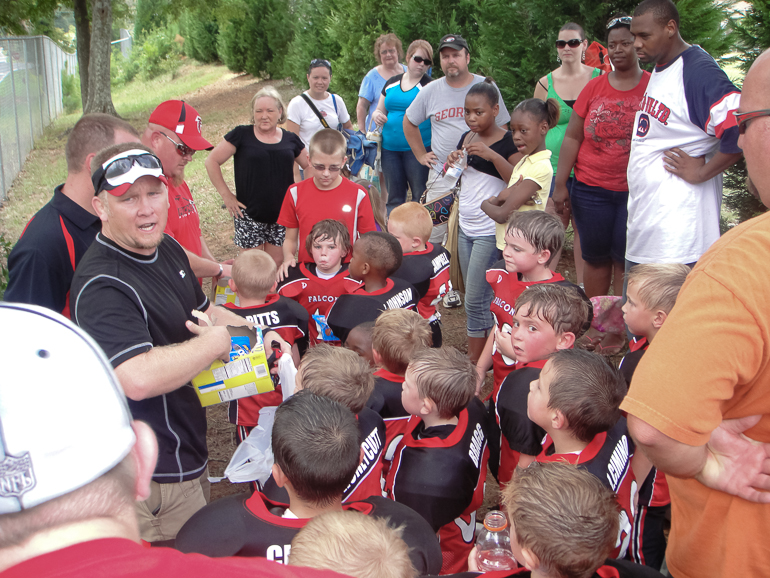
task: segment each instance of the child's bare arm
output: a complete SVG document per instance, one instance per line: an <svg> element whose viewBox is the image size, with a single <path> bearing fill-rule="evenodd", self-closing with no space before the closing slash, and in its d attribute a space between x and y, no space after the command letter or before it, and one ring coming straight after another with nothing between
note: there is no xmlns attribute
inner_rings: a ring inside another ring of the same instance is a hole
<svg viewBox="0 0 770 578"><path fill-rule="evenodd" d="M481 209L491 218L496 222L501 224L505 224L509 216L527 202L536 193L540 190L540 186L536 182L529 179L524 180L522 175L515 184L501 192L493 203L494 197L486 200L481 205ZM495 204L500 202L501 198L504 201L500 204Z"/></svg>
<svg viewBox="0 0 770 578"><path fill-rule="evenodd" d="M289 267L297 265L295 257L298 247L299 232L298 228L286 228L285 238L283 246L283 262L281 266L278 270L278 283L284 280L288 274Z"/></svg>

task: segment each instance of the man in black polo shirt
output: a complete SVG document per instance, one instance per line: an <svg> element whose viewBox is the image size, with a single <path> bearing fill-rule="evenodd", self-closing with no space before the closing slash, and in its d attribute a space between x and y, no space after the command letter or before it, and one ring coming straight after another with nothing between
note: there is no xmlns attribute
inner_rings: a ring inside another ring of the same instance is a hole
<svg viewBox="0 0 770 578"><path fill-rule="evenodd" d="M121 119L105 114L90 114L82 117L74 126L66 143L67 177L65 183L56 187L53 198L30 220L8 259L9 281L4 297L5 301L40 305L69 316L68 294L75 268L101 228L101 224L92 207L94 192L91 180L91 162L96 152L111 145L139 141L139 135L131 125Z"/></svg>
<svg viewBox="0 0 770 578"><path fill-rule="evenodd" d="M92 336L107 354L125 391L134 418L149 423L158 438L159 454L149 498L136 506L142 538L150 542L172 541L182 524L208 502L206 416L189 381L216 359L226 358L230 350L230 337L225 327L200 327L194 322L193 310L211 312L212 307L201 290L182 247L171 237L164 234L169 205L166 182L159 159L141 144L122 144L100 151L93 160L94 206L103 228L75 271L70 298L72 319Z"/></svg>

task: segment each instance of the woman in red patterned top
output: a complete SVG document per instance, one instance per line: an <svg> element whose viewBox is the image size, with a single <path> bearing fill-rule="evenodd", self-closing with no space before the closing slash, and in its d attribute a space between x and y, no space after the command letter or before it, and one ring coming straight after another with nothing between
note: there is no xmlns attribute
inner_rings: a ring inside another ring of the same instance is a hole
<svg viewBox="0 0 770 578"><path fill-rule="evenodd" d="M611 283L617 296L622 294L625 252L628 191L626 173L630 150L635 113L644 94L650 75L640 68L634 46L634 37L630 31L631 16L618 15L611 18L607 25L607 38L609 54L614 70L608 74L593 78L581 92L575 104L559 156L553 199L559 213L571 208L580 237L585 264L584 281L586 294L590 297L607 294ZM574 166L575 176L571 192L567 192L567 180Z"/></svg>

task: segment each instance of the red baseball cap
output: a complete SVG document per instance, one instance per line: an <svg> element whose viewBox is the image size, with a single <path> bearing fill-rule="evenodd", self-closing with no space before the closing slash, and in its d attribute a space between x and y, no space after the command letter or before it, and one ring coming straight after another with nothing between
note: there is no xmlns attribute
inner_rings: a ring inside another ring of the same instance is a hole
<svg viewBox="0 0 770 578"><path fill-rule="evenodd" d="M149 123L157 124L175 132L185 145L197 151L202 150L211 150L214 146L202 136L202 121L200 115L193 107L181 100L169 100L158 105L149 118Z"/></svg>

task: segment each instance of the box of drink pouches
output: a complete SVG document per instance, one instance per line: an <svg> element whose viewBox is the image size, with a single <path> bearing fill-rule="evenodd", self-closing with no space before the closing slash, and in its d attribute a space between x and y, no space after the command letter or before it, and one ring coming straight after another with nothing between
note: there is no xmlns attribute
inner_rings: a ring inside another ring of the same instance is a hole
<svg viewBox="0 0 770 578"><path fill-rule="evenodd" d="M201 403L204 407L262 393L273 391L275 387L268 368L262 333L260 328L237 327L227 326L231 339L230 361L226 363L216 359L208 370L204 370L191 381Z"/></svg>

